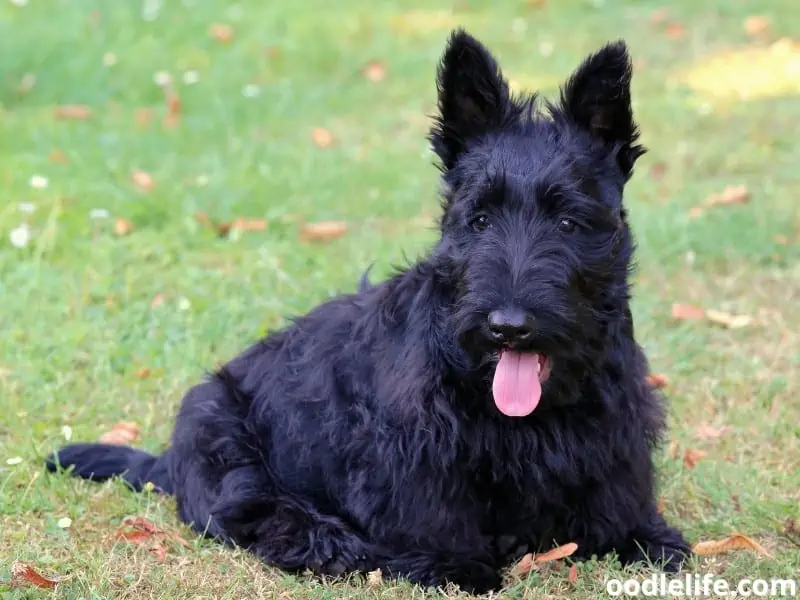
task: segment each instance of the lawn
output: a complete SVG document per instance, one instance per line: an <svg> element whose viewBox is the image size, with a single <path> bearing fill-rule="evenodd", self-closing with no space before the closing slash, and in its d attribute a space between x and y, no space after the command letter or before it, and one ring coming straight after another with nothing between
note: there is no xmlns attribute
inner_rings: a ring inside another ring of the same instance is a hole
<svg viewBox="0 0 800 600"><path fill-rule="evenodd" d="M695 542L741 532L760 542L771 555L741 551L693 559L690 571L719 573L731 580L800 576L800 294L800 144L800 15L795 0L756 3L739 0L491 2L487 0L284 2L17 0L0 5L0 526L0 594L4 598L431 598L457 592L426 590L402 582L322 581L272 571L245 554L196 537L176 520L170 499L128 493L119 482L97 485L43 473L41 457L70 438L93 441L123 421L138 426L137 444L154 452L165 446L182 392L268 330L335 293L354 289L362 272L374 261L373 280L425 252L435 238L437 174L424 137L435 99L434 70L450 28L462 24L496 51L514 87L552 93L583 56L609 39L625 37L635 59L634 104L649 153L640 160L626 196L639 247L634 306L638 334L670 400L670 434L657 457L663 512ZM602 598L606 577L625 577L618 564L607 560L579 564L575 582L563 564L508 578L503 598ZM162 541L161 551L114 538L125 517L142 517L188 542ZM15 560L65 580L54 590L7 586ZM315 240L306 223L318 223L345 222L344 234ZM693 305L695 319L673 318L674 303ZM744 186L728 195L729 204L718 201L727 186ZM738 318L729 328L713 310Z"/></svg>

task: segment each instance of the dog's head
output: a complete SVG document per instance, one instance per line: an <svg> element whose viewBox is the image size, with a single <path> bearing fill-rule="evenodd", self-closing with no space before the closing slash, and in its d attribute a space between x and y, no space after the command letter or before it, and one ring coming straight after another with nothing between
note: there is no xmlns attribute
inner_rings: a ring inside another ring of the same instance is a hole
<svg viewBox="0 0 800 600"><path fill-rule="evenodd" d="M633 120L630 99L631 64L624 42L611 43L588 57L564 84L559 101L538 107L536 96L514 99L496 62L485 46L461 30L452 34L438 72L439 111L429 139L441 162L445 192L441 241L435 253L447 266L457 292L455 323L459 342L476 360L493 368L493 395L498 408L507 415L523 416L533 412L542 396L556 399L568 396L588 370L601 359L610 322L627 323L627 279L633 247L622 202L623 188L643 147L637 144L638 132Z"/></svg>

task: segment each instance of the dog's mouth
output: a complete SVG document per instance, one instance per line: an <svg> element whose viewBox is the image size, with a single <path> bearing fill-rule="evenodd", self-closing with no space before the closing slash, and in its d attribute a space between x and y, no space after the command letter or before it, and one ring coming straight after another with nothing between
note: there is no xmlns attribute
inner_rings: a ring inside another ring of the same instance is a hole
<svg viewBox="0 0 800 600"><path fill-rule="evenodd" d="M521 352L508 349L502 349L499 354L499 358L494 375L492 389L494 400L497 407L503 414L512 417L523 417L532 413L536 408L541 398L542 390L542 384L549 378L551 370L551 363L547 356L543 354L530 352Z"/></svg>

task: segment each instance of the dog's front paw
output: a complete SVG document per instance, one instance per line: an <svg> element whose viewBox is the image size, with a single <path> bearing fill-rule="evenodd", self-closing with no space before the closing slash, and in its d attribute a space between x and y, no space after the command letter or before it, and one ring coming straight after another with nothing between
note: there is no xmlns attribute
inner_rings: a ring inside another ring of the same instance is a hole
<svg viewBox="0 0 800 600"><path fill-rule="evenodd" d="M642 561L650 562L667 572L677 572L685 561L691 556L691 549L689 545L683 538L679 531L667 525L663 518L656 516L644 525L636 528L624 545L617 549L620 561L624 564Z"/></svg>

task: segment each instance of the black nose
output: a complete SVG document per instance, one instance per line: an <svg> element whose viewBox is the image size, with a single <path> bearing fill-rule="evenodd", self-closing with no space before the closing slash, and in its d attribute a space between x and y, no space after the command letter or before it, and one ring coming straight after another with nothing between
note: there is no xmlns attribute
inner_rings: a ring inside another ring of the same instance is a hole
<svg viewBox="0 0 800 600"><path fill-rule="evenodd" d="M500 343L511 344L524 341L530 338L534 331L534 320L532 316L522 310L516 309L505 309L491 312L488 317L489 331L494 340Z"/></svg>

